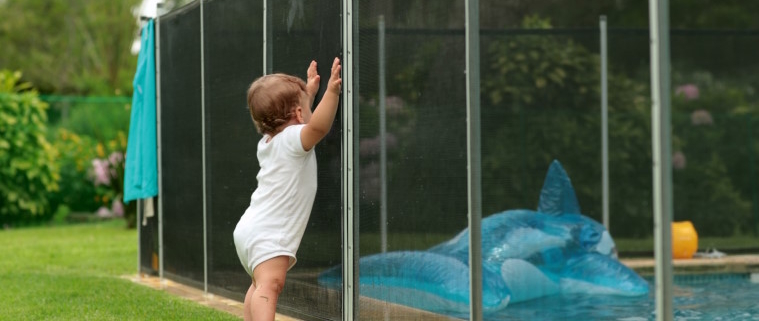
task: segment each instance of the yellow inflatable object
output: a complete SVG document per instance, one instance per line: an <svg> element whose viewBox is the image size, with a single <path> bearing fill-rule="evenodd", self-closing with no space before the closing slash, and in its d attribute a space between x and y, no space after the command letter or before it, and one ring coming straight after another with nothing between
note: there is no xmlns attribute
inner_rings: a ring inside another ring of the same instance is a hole
<svg viewBox="0 0 759 321"><path fill-rule="evenodd" d="M672 222L672 242L673 258L678 259L691 259L698 248L698 236L693 224L689 221L684 221L680 222Z"/></svg>

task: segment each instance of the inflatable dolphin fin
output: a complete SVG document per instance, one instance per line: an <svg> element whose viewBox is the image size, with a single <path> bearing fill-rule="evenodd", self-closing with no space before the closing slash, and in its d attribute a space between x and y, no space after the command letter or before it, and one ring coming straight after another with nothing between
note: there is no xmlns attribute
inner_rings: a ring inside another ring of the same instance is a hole
<svg viewBox="0 0 759 321"><path fill-rule="evenodd" d="M558 160L554 160L549 167L540 196L539 203L537 211L546 214L558 215L565 213L581 214L579 204L571 182L566 172L561 165Z"/></svg>

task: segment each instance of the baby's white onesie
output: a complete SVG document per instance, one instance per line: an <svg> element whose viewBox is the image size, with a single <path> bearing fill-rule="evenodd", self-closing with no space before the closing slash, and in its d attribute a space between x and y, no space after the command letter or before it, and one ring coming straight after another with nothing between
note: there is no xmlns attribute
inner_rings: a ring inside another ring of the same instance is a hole
<svg viewBox="0 0 759 321"><path fill-rule="evenodd" d="M257 155L260 167L257 177L258 185L252 195L250 204L238 223L233 233L235 246L239 257L248 274L252 276L255 268L260 263L277 256L290 256L289 270L296 262L296 253L308 222L317 188L317 167L314 149L304 152L300 136L301 131L305 125L291 125L273 137L266 135L259 141Z"/></svg>

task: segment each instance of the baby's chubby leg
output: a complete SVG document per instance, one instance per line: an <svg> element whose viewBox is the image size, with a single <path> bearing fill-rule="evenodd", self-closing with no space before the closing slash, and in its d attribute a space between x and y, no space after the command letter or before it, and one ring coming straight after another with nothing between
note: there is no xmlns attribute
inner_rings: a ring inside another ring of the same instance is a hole
<svg viewBox="0 0 759 321"><path fill-rule="evenodd" d="M252 292L249 289L250 300L246 297L246 302L250 302L250 308L252 316L252 320L259 321L273 321L275 316L278 297L284 286L286 275L289 265L290 258L286 256L279 256L263 262L257 266L254 271L254 288Z"/></svg>
<svg viewBox="0 0 759 321"><path fill-rule="evenodd" d="M245 296L244 303L244 321L251 321L253 320L253 316L251 308L251 302L255 288L255 282L253 279L251 285L249 288Z"/></svg>

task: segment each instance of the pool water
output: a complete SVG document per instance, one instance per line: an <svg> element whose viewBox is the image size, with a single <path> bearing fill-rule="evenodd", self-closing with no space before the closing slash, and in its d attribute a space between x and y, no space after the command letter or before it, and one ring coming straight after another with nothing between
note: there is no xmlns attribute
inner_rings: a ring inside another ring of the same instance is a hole
<svg viewBox="0 0 759 321"><path fill-rule="evenodd" d="M748 274L722 274L705 276L676 276L674 282L674 320L722 320L726 321L741 320L759 320L759 283L753 283ZM585 295L557 295L509 305L507 308L494 315L487 315L485 320L604 320L637 321L655 320L654 281L649 279L651 292L648 296L640 297L595 296Z"/></svg>

